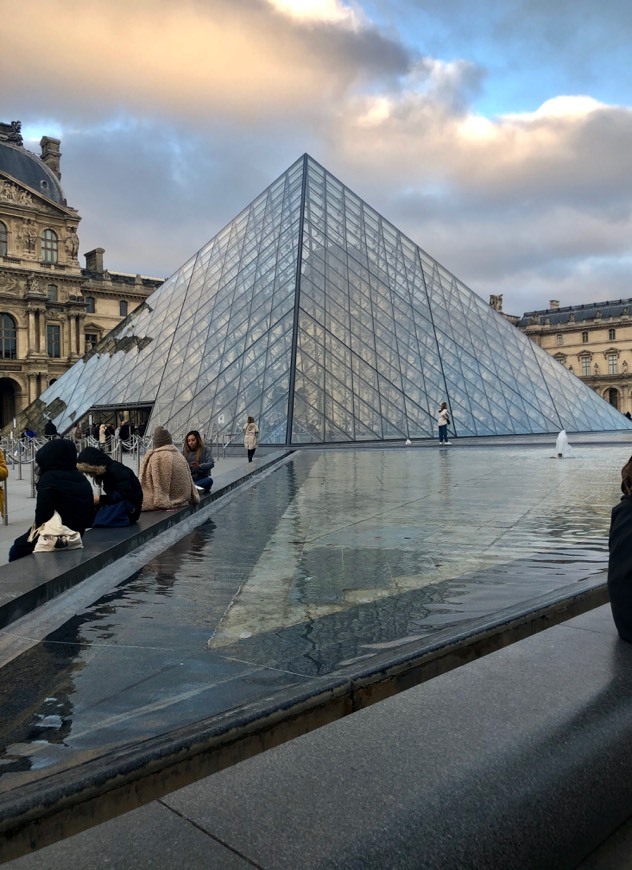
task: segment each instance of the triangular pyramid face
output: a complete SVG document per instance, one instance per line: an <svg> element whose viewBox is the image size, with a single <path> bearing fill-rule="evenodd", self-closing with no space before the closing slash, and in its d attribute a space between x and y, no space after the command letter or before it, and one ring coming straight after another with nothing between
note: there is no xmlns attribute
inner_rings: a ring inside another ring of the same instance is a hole
<svg viewBox="0 0 632 870"><path fill-rule="evenodd" d="M438 403L448 401L454 434L462 436L598 431L630 428L628 421L306 154L256 199L81 361L77 363L27 410L20 421L41 428L43 412L52 416L61 432L94 408L153 405L152 424L162 424L178 435L195 428L213 438L240 436L247 414L257 419L261 443L282 444L354 442L433 437Z"/></svg>

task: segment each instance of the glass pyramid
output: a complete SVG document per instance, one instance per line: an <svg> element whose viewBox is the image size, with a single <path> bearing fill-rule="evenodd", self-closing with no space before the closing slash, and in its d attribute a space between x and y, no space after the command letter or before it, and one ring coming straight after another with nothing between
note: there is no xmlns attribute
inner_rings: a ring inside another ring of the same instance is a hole
<svg viewBox="0 0 632 870"><path fill-rule="evenodd" d="M94 408L153 405L149 429L160 423L179 436L194 428L214 439L240 432L248 414L258 421L261 444L328 443L435 437L438 403L448 401L453 435L468 436L595 431L630 428L628 421L310 157L304 155L21 415L20 427L29 423L40 432L47 413L62 432Z"/></svg>

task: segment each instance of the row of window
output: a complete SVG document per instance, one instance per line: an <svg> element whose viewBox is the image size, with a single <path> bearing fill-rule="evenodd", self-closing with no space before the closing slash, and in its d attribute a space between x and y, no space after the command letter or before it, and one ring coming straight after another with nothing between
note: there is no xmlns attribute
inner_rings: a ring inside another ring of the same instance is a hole
<svg viewBox="0 0 632 870"><path fill-rule="evenodd" d="M591 366L592 360L590 355L586 354L580 358L581 370L581 376L587 377L593 374L599 374L598 362L594 364L594 371L591 371ZM613 352L606 355L607 365L607 375L618 375L618 354ZM556 355L556 359L565 366L566 358L562 355ZM627 371L627 365L624 361L623 369L624 373Z"/></svg>
<svg viewBox="0 0 632 870"><path fill-rule="evenodd" d="M86 307L87 313L96 313L96 301L94 297L85 297ZM124 300L119 300L119 317L127 317L129 310L128 302Z"/></svg>
<svg viewBox="0 0 632 870"><path fill-rule="evenodd" d="M608 332L608 340L612 341L616 339L616 328L610 328ZM589 335L588 331L582 331L581 336L582 343L589 343ZM556 342L557 346L563 345L564 341L563 333L562 335L561 333L556 335Z"/></svg>
<svg viewBox="0 0 632 870"><path fill-rule="evenodd" d="M57 233L51 229L44 229L40 235L40 258L42 262L51 264L58 263L59 239ZM7 226L0 220L0 256L7 256L8 252L8 233ZM33 246L35 240L33 238Z"/></svg>
<svg viewBox="0 0 632 870"><path fill-rule="evenodd" d="M9 359L17 359L17 343L16 322L9 314L0 314L0 358ZM57 324L47 324L47 351L49 358L61 358L61 326ZM91 333L85 333L85 345L87 351L98 342L99 338L97 334Z"/></svg>
<svg viewBox="0 0 632 870"><path fill-rule="evenodd" d="M608 375L614 375L618 373L618 356L614 352L607 355L607 370ZM581 372L582 376L587 376L591 375L590 364L591 366L591 358L587 356L581 358Z"/></svg>

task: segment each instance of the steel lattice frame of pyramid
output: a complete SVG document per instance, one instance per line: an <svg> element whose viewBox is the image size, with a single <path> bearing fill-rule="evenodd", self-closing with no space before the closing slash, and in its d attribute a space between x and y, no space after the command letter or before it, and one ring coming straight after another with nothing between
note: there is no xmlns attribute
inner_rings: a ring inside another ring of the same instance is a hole
<svg viewBox="0 0 632 870"><path fill-rule="evenodd" d="M262 444L362 442L436 437L438 403L448 401L453 436L482 436L629 429L629 421L306 154L247 207L90 352L63 375L27 410L22 424L41 424L43 413L52 416L61 432L95 408L154 404L149 426L161 424L177 435L196 428L214 439L241 431L248 414L257 419Z"/></svg>

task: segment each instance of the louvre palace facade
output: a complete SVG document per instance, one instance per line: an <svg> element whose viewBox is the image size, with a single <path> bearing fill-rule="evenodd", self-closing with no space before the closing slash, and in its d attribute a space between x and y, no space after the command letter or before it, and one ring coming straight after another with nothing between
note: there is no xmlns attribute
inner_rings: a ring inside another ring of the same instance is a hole
<svg viewBox="0 0 632 870"><path fill-rule="evenodd" d="M261 444L335 444L435 438L437 405L448 402L452 437L595 431L630 428L630 422L306 153L144 301L126 320L101 340L20 415L20 425L38 429L49 415L63 432L95 410L122 413L141 406L151 408L150 425L162 424L178 435L193 427L214 440L235 439L249 414L258 420Z"/></svg>
<svg viewBox="0 0 632 870"><path fill-rule="evenodd" d="M621 413L632 413L632 299L622 299L614 301L588 303L580 305L560 307L556 300L551 300L548 309L526 312L518 321L516 326L520 329L562 365L577 376Z"/></svg>
<svg viewBox="0 0 632 870"><path fill-rule="evenodd" d="M0 123L0 427L6 427L21 412L163 283L160 279L111 272L104 268L103 249L99 247L85 255L85 269L79 263L79 212L68 205L61 186L60 141L46 136L41 139L41 155L36 155L24 148L20 122Z"/></svg>

